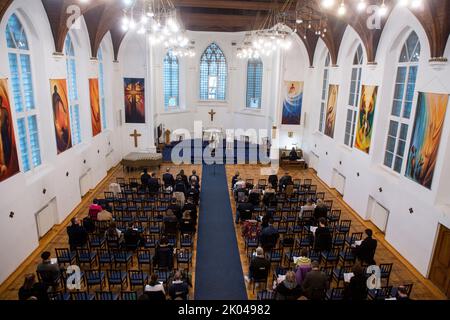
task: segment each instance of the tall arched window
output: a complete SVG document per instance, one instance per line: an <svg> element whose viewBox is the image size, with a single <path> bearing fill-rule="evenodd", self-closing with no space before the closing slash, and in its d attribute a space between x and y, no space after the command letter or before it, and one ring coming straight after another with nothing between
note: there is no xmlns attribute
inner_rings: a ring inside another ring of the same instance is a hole
<svg viewBox="0 0 450 320"><path fill-rule="evenodd" d="M421 45L417 35L413 30L403 45L398 64L395 85L395 89L391 114L386 145L384 164L400 174L402 169L409 127L411 123L411 118L412 108L415 91L415 87L419 64Z"/></svg>
<svg viewBox="0 0 450 320"><path fill-rule="evenodd" d="M329 80L329 73L331 58L328 52L325 62L325 64L323 78L323 82L321 100L320 119L319 126L319 130L320 132L324 132L325 122L325 112L327 101L328 94Z"/></svg>
<svg viewBox="0 0 450 320"><path fill-rule="evenodd" d="M26 172L40 165L42 161L41 157L38 128L37 113L34 96L31 62L31 54L27 38L23 27L17 16L14 13L9 19L6 29L6 36L8 51L8 55L11 77L11 83L13 91L15 115L16 116L18 132L22 169L25 173Z"/></svg>
<svg viewBox="0 0 450 320"><path fill-rule="evenodd" d="M261 59L249 59L247 67L247 91L246 108L252 108L257 109L261 108L262 89L263 71L263 64Z"/></svg>
<svg viewBox="0 0 450 320"><path fill-rule="evenodd" d="M217 100L224 101L226 96L227 74L227 66L226 59L222 51L217 44L213 43L206 48L201 58L200 67L200 100Z"/></svg>
<svg viewBox="0 0 450 320"><path fill-rule="evenodd" d="M68 84L70 111L70 118L72 137L72 141L74 145L81 143L81 128L80 123L79 100L77 87L76 64L75 53L73 45L71 38L68 33L65 40L65 47L66 63L68 80Z"/></svg>
<svg viewBox="0 0 450 320"><path fill-rule="evenodd" d="M97 56L98 60L99 68L99 83L101 111L101 115L102 125L103 129L107 129L106 109L105 94L105 86L104 69L104 65L102 49L100 48L99 47Z"/></svg>
<svg viewBox="0 0 450 320"><path fill-rule="evenodd" d="M170 49L166 55L164 59L164 103L165 109L171 108L175 108L179 107L179 64L178 59Z"/></svg>
<svg viewBox="0 0 450 320"><path fill-rule="evenodd" d="M349 99L347 109L347 115L345 131L345 137L344 142L346 146L352 147L353 145L355 134L355 128L357 117L358 111L358 107L361 91L361 80L363 59L363 51L360 43L353 58L353 65L351 77L351 83L350 88Z"/></svg>

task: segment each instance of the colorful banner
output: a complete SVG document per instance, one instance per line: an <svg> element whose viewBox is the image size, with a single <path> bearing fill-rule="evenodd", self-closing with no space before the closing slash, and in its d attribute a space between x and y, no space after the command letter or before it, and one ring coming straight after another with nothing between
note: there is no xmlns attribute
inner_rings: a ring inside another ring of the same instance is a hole
<svg viewBox="0 0 450 320"><path fill-rule="evenodd" d="M369 86L363 85L361 91L361 99L359 108L359 112L357 129L356 134L355 147L360 150L369 154L371 145L371 139L373 131L374 116L375 112L377 98L378 86Z"/></svg>
<svg viewBox="0 0 450 320"><path fill-rule="evenodd" d="M50 81L51 90L52 98L52 107L53 111L55 132L57 147L57 153L59 154L71 148L72 144L70 121L70 114L67 91L67 84L66 79L55 79Z"/></svg>
<svg viewBox="0 0 450 320"><path fill-rule="evenodd" d="M431 189L439 148L448 102L448 95L444 94L424 93L420 92L418 98L417 107L411 141L409 149L407 166L405 176L427 188Z"/></svg>
<svg viewBox="0 0 450 320"><path fill-rule="evenodd" d="M285 81L285 97L283 102L282 121L282 125L301 125L301 116L303 96L303 90L304 84L303 82L293 81L291 82Z"/></svg>
<svg viewBox="0 0 450 320"><path fill-rule="evenodd" d="M19 167L18 156L15 139L9 94L7 79L0 79L0 182L5 180L19 172Z"/></svg>
<svg viewBox="0 0 450 320"><path fill-rule="evenodd" d="M324 133L331 138L334 138L335 124L337 108L337 103L339 87L338 85L329 84L328 99L326 112L325 129Z"/></svg>
<svg viewBox="0 0 450 320"><path fill-rule="evenodd" d="M126 123L145 123L145 79L129 78L124 78L125 100L125 119Z"/></svg>
<svg viewBox="0 0 450 320"><path fill-rule="evenodd" d="M90 100L91 114L92 133L94 137L99 134L100 134L102 130L101 123L100 102L99 91L99 84L98 79L89 79Z"/></svg>

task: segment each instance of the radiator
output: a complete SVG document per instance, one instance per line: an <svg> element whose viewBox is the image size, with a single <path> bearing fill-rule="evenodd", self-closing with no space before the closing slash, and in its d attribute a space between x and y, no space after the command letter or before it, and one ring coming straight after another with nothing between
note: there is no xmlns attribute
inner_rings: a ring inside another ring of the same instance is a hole
<svg viewBox="0 0 450 320"><path fill-rule="evenodd" d="M333 170L333 175L332 186L342 195L344 195L345 184L346 180L345 176L344 176L339 172L337 170Z"/></svg>
<svg viewBox="0 0 450 320"><path fill-rule="evenodd" d="M317 171L318 167L319 160L319 156L316 153L312 152L311 151L311 155L309 161L309 167Z"/></svg>
<svg viewBox="0 0 450 320"><path fill-rule="evenodd" d="M80 188L80 196L82 197L88 193L90 191L91 187L91 174L92 172L90 168L86 173L81 176L79 180Z"/></svg>
<svg viewBox="0 0 450 320"><path fill-rule="evenodd" d="M384 233L386 230L387 225L389 216L389 210L388 210L372 198L370 198L369 203L369 216L371 221Z"/></svg>
<svg viewBox="0 0 450 320"><path fill-rule="evenodd" d="M38 237L41 238L55 225L55 219L57 214L56 209L56 199L53 199L43 208L35 214L36 223L37 227Z"/></svg>

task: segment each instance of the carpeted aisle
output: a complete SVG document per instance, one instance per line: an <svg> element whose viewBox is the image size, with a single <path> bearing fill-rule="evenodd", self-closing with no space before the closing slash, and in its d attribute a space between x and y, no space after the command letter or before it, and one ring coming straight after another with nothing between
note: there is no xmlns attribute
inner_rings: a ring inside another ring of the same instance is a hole
<svg viewBox="0 0 450 320"><path fill-rule="evenodd" d="M238 247L233 221L232 211L227 188L225 165L204 165L202 175L202 187L197 248L196 269L195 300L248 300L241 264Z"/></svg>

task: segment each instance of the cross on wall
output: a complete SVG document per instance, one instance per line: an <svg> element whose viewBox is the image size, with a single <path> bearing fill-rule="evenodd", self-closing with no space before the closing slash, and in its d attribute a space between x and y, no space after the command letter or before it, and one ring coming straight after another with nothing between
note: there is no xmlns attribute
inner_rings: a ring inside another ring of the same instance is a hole
<svg viewBox="0 0 450 320"><path fill-rule="evenodd" d="M131 136L129 137L133 137L134 139L135 148L139 147L138 146L138 138L142 136L142 134L138 133L137 130L134 130L134 133L129 135Z"/></svg>

